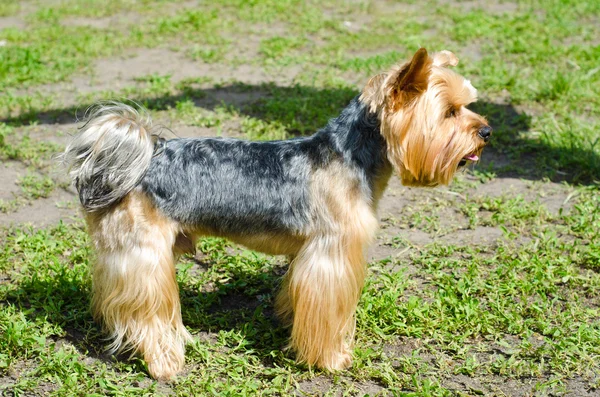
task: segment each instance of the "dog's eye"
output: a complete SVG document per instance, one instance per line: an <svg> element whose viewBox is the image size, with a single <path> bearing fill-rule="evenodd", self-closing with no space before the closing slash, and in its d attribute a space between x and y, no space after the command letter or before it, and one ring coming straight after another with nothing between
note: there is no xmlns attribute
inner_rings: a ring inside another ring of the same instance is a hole
<svg viewBox="0 0 600 397"><path fill-rule="evenodd" d="M455 108L454 107L450 107L452 108L449 108L446 114L446 118L450 118L455 117L457 112Z"/></svg>

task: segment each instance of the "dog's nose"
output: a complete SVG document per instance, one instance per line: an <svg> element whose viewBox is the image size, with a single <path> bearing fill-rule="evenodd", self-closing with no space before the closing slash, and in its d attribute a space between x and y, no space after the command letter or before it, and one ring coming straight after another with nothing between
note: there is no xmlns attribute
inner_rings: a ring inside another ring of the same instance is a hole
<svg viewBox="0 0 600 397"><path fill-rule="evenodd" d="M478 136L484 140L486 142L488 142L491 136L492 132L492 128L488 126L484 126L480 128L478 132Z"/></svg>

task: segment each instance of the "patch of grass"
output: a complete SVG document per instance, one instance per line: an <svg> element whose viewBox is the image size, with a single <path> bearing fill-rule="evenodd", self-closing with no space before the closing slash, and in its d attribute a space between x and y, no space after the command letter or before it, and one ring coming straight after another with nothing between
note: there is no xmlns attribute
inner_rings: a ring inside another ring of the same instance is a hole
<svg viewBox="0 0 600 397"><path fill-rule="evenodd" d="M326 124L330 117L334 117L339 113L339 109L346 105L352 98L358 94L355 89L348 87L326 87L319 89L298 85L288 88L271 84L261 87L268 91L269 96L250 105L250 112L269 122L278 121L292 134L311 134Z"/></svg>
<svg viewBox="0 0 600 397"><path fill-rule="evenodd" d="M268 64L273 63L283 67L293 62L292 54L298 54L298 50L302 48L306 43L305 39L298 37L289 37L275 36L261 41L259 49L259 53L263 56L264 61Z"/></svg>
<svg viewBox="0 0 600 397"><path fill-rule="evenodd" d="M440 350L452 357L449 370L454 373L484 374L491 373L513 376L540 376L548 372L564 375L593 368L595 359L600 352L596 339L600 330L596 311L579 302L585 298L580 283L571 281L577 278L582 281L577 268L568 257L560 253L573 248L549 235L542 240L520 248L502 246L493 257L487 257L468 247L433 246L411 258L430 285L416 287L407 282L403 271L391 274L381 274L368 288L359 307L359 323L366 332L365 339L379 338L390 339L400 332L404 337L425 338L434 350ZM510 346L506 354L485 356L487 362L476 362L473 357L478 341L488 344L500 343L504 338L508 338ZM598 275L590 275L582 282L589 286L597 284Z"/></svg>
<svg viewBox="0 0 600 397"><path fill-rule="evenodd" d="M17 14L19 12L20 8L20 4L16 2L1 2L0 5L0 17L5 17Z"/></svg>
<svg viewBox="0 0 600 397"><path fill-rule="evenodd" d="M11 28L3 30L2 35L9 45L0 47L0 87L5 88L63 81L74 73L79 72L90 65L91 61L99 57L117 54L128 48L140 46L154 47L170 37L176 37L191 42L215 45L222 45L227 42L220 35L230 21L220 18L217 10L206 12L199 10L183 10L173 16L161 17L151 17L146 23L138 24L124 32L112 27L104 28L69 26L64 25L60 22L68 15L83 15L77 11L86 9L94 16L119 12L123 7L115 7L103 1L91 1L87 8L81 4L76 8L62 7L42 8L30 17L30 28L25 30ZM154 13L160 14L160 7L156 7L157 2L150 2ZM103 4L104 10L93 7L97 4ZM134 3L124 2L129 8L134 8Z"/></svg>
<svg viewBox="0 0 600 397"><path fill-rule="evenodd" d="M392 65L402 59L404 55L396 51L392 51L381 54L379 54L368 57L361 56L341 62L339 66L343 70L351 70L365 72L369 74L380 73L388 69Z"/></svg>
<svg viewBox="0 0 600 397"><path fill-rule="evenodd" d="M19 197L15 197L17 198L10 199L8 200L0 199L0 213L10 213L15 211L23 204L23 200Z"/></svg>
<svg viewBox="0 0 600 397"><path fill-rule="evenodd" d="M44 198L48 197L53 190L54 190L56 186L54 182L51 178L32 173L30 173L19 179L18 183L21 187L25 196L31 199Z"/></svg>
<svg viewBox="0 0 600 397"><path fill-rule="evenodd" d="M37 121L37 114L44 110L49 109L55 103L53 98L39 92L29 95L15 95L14 90L8 89L0 99L0 117L7 119L12 119L21 123L31 123Z"/></svg>
<svg viewBox="0 0 600 397"><path fill-rule="evenodd" d="M227 48L225 45L222 45L211 48L207 48L204 46L195 46L190 50L188 51L188 55L195 60L201 60L206 63L215 63L223 60L225 55L227 52Z"/></svg>
<svg viewBox="0 0 600 397"><path fill-rule="evenodd" d="M12 133L12 129L4 123L0 123L0 148L4 148L7 145L6 140L7 136Z"/></svg>
<svg viewBox="0 0 600 397"><path fill-rule="evenodd" d="M172 109L172 119L175 119L179 122L183 122L189 125L203 127L207 128L214 127L218 128L222 125L223 121L230 119L235 116L229 109L222 107L216 107L213 112L204 111L200 108L190 99L186 99L177 102L174 109Z"/></svg>
<svg viewBox="0 0 600 397"><path fill-rule="evenodd" d="M252 117L246 117L242 119L241 127L244 133L251 139L271 140L284 139L289 137L284 126L278 122L268 122Z"/></svg>
<svg viewBox="0 0 600 397"><path fill-rule="evenodd" d="M54 155L62 150L60 146L51 142L33 140L27 135L20 137L14 136L14 129L0 122L0 158L7 159L18 160L30 165L34 165L40 167Z"/></svg>
<svg viewBox="0 0 600 397"><path fill-rule="evenodd" d="M166 38L175 36L181 39L191 42L213 45L222 45L227 43L222 34L232 28L232 21L223 14L220 10L216 9L201 10L199 9L182 10L173 16L160 17L153 21L149 21L148 26L140 29L136 34L143 40L150 39L160 41Z"/></svg>
<svg viewBox="0 0 600 397"><path fill-rule="evenodd" d="M17 359L27 359L42 351L46 342L46 335L51 332L52 328L42 321L29 321L23 312L17 309L12 305L8 305L0 311L0 334L3 338L0 338L0 370L5 370L11 366Z"/></svg>
<svg viewBox="0 0 600 397"><path fill-rule="evenodd" d="M112 55L118 47L127 43L127 38L117 32L106 32L90 27L71 27L63 26L51 19L52 15L39 16L41 23L33 23L34 28L29 30L7 29L3 31L3 36L10 44L0 48L0 87L4 88L62 81L89 64L90 60L96 57Z"/></svg>
<svg viewBox="0 0 600 397"><path fill-rule="evenodd" d="M493 226L514 227L518 229L525 227L529 229L535 226L549 221L551 218L544 206L538 202L525 200L522 196L518 195L514 197L500 196L502 197L481 197L470 199L464 202L461 208L464 214L469 216L471 220L471 226ZM477 215L479 212L484 213L484 218Z"/></svg>
<svg viewBox="0 0 600 397"><path fill-rule="evenodd" d="M140 82L146 83L148 87L149 91L154 92L161 93L165 93L170 91L172 85L171 80L172 75L165 75L154 74L150 75L142 76L134 78L135 81Z"/></svg>

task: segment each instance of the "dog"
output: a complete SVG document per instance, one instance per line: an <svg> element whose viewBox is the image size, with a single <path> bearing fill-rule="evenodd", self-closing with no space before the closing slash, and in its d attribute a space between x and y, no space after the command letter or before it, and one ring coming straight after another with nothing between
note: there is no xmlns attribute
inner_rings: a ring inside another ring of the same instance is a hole
<svg viewBox="0 0 600 397"><path fill-rule="evenodd" d="M257 142L220 138L174 139L166 141L155 136L150 117L130 106L114 102L97 105L64 152L64 160L77 190L97 257L92 272L92 313L112 338L111 351L129 351L142 355L153 378L170 379L183 367L185 344L191 337L183 324L175 268L178 256L193 251L199 236L221 236L259 252L290 257L290 264L275 301L276 313L291 330L290 345L298 362L332 371L348 368L352 361L351 349L355 327L355 313L366 275L365 253L378 230L377 207L392 174L397 173L403 185L429 187L448 184L459 168L478 160L493 131L484 118L466 107L477 100L477 91L467 79L448 68L459 61L449 50L430 54L422 47L407 61L371 78L364 88L337 117L312 136L279 141Z"/></svg>

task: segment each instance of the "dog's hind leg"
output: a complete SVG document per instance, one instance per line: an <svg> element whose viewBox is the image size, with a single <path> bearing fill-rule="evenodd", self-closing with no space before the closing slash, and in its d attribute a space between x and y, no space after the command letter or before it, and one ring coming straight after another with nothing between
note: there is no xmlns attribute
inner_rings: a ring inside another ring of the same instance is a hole
<svg viewBox="0 0 600 397"><path fill-rule="evenodd" d="M93 269L93 287L92 310L95 318L100 322L113 340L111 351L129 351L141 354L146 362L151 376L157 379L169 379L182 369L184 362L184 344L190 337L182 322L178 287L176 282L173 249L177 233L176 225L158 212L141 193L131 192L122 202L105 212L88 214L87 218L90 234L97 250L97 259Z"/></svg>

